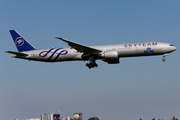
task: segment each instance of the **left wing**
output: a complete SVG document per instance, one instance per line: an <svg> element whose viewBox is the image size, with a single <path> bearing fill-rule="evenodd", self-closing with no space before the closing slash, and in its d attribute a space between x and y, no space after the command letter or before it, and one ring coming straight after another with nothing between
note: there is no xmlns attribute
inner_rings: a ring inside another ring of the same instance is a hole
<svg viewBox="0 0 180 120"><path fill-rule="evenodd" d="M77 43L67 40L64 39L59 37L54 37L61 40L67 43L68 43L68 45L72 48L76 49L78 52L91 53L98 53L103 52L101 50L94 48L90 47Z"/></svg>

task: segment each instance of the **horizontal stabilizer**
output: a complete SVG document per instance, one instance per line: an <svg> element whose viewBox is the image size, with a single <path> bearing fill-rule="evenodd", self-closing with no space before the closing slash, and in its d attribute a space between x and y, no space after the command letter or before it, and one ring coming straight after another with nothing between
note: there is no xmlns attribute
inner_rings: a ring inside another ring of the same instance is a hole
<svg viewBox="0 0 180 120"><path fill-rule="evenodd" d="M13 54L19 56L28 56L28 54L18 52L10 51L4 51L7 53Z"/></svg>

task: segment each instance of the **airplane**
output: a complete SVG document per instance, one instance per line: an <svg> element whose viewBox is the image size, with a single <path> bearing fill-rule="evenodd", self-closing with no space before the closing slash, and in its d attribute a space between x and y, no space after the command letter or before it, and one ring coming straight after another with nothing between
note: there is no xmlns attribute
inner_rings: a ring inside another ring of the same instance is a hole
<svg viewBox="0 0 180 120"><path fill-rule="evenodd" d="M56 38L63 41L67 43L71 47L61 48L39 49L39 50L34 47L23 37L15 30L10 30L10 33L19 52L9 51L4 51L11 54L11 57L30 60L46 62L53 62L74 61L88 61L90 62L85 65L90 69L95 67L99 67L95 60L101 60L108 63L109 64L116 64L120 63L120 58L127 57L152 56L155 55L163 55L163 59L161 60L165 61L165 56L166 58L167 54L172 52L176 50L177 48L171 44L163 42L148 42L128 43L119 44L103 45L87 46L61 38L62 37L54 37Z"/></svg>

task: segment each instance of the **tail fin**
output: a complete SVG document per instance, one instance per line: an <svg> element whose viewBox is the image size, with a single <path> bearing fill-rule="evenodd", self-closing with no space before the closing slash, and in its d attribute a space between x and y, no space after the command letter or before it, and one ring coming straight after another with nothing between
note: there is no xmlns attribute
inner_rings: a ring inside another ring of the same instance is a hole
<svg viewBox="0 0 180 120"><path fill-rule="evenodd" d="M11 35L18 50L20 52L32 50L36 50L30 43L21 36L18 32L14 30L10 30Z"/></svg>

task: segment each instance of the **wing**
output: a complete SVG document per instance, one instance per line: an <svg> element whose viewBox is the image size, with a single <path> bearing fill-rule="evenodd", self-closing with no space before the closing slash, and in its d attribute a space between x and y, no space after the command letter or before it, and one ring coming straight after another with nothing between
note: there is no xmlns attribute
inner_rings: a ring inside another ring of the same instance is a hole
<svg viewBox="0 0 180 120"><path fill-rule="evenodd" d="M18 52L10 51L6 51L4 52L8 53L19 56L28 56L28 54Z"/></svg>
<svg viewBox="0 0 180 120"><path fill-rule="evenodd" d="M101 50L97 49L87 46L77 43L67 40L64 39L59 37L54 37L61 40L67 43L68 43L68 45L72 48L76 49L78 52L91 53L96 53L103 52Z"/></svg>

